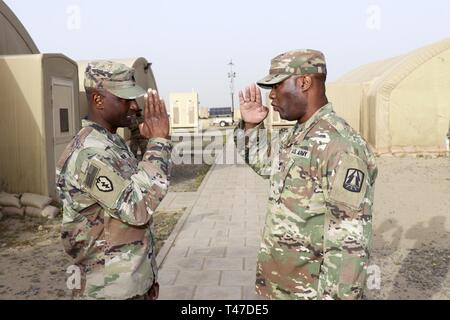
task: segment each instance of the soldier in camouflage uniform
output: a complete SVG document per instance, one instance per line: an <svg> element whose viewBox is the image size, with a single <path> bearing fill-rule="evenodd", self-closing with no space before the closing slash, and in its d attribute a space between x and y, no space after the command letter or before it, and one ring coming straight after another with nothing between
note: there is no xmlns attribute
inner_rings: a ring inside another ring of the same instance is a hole
<svg viewBox="0 0 450 320"><path fill-rule="evenodd" d="M84 299L156 299L158 295L157 271L154 250L154 237L152 229L152 215L168 190L171 166L170 156L172 145L168 139L169 131L169 124L164 102L154 90L148 92L137 86L134 80L134 70L122 64L106 61L95 61L88 64L85 74L85 85L89 106L88 120L83 120L81 129L64 151L57 164L57 190L63 206L62 238L65 250L74 260L74 264L81 270L81 286L73 290L74 297ZM149 141L142 162L137 161L122 138L116 134L117 128L129 126L138 108L135 99L145 95L145 106L144 121L140 128L140 133Z"/></svg>
<svg viewBox="0 0 450 320"><path fill-rule="evenodd" d="M245 141L236 145L240 153L257 173L270 178L269 202L262 242L257 261L256 292L261 296L272 299L358 299L362 297L372 242L372 211L375 181L377 172L374 155L366 141L342 119L336 115L325 94L326 66L323 53L313 50L296 50L276 56L272 61L269 75L257 83L261 87L270 89L270 98L275 111L279 112L282 119L298 121L295 126L280 134L279 144L273 148L268 144L266 136L262 134L263 120L267 117L268 109L262 105L260 89L253 85L240 92L241 130L237 129L237 138Z"/></svg>

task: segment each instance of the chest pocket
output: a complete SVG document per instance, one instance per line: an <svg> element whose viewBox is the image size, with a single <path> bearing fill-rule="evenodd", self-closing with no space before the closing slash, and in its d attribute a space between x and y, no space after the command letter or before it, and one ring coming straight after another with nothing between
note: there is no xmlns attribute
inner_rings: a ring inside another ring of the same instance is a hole
<svg viewBox="0 0 450 320"><path fill-rule="evenodd" d="M286 191L295 191L291 189L304 186L306 180L310 179L310 152L307 146L294 146L285 150L280 153L279 161L275 163L275 167L272 168L273 172L271 184L271 196L275 201L279 202Z"/></svg>
<svg viewBox="0 0 450 320"><path fill-rule="evenodd" d="M308 195L307 189L311 188L313 179L312 177L311 158L311 153L308 146L294 146L291 150L289 155L290 159L288 167L286 169L284 183L284 187L282 191L282 196L292 196L299 198Z"/></svg>
<svg viewBox="0 0 450 320"><path fill-rule="evenodd" d="M295 214L297 222L305 222L316 216L320 216L325 212L324 203L323 192L318 179L317 166L311 156L310 146L305 145L301 146L295 145L290 152L290 162L284 174L284 179L283 188L280 194L278 202L285 208Z"/></svg>

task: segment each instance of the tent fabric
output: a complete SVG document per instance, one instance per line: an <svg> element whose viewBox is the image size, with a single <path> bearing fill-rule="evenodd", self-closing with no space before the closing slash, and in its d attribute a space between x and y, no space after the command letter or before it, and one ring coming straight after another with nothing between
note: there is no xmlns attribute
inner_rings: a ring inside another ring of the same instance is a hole
<svg viewBox="0 0 450 320"><path fill-rule="evenodd" d="M382 87L385 87L387 91L389 87L395 87L395 85L420 65L442 52L446 50L450 49L450 37L440 42L412 51L411 53L379 61L374 62L361 66L339 78L335 83L353 83L372 82L380 80L386 84Z"/></svg>
<svg viewBox="0 0 450 320"><path fill-rule="evenodd" d="M400 59L398 63L394 65L394 67L385 73L379 81L379 85L378 88L382 95L388 96L400 82L420 66L432 58L445 51L450 49L450 37L438 43L416 50Z"/></svg>
<svg viewBox="0 0 450 320"><path fill-rule="evenodd" d="M374 62L360 67L346 74L333 83L327 84L327 91L331 101L335 103L335 109L377 149L378 153L415 152L445 152L447 147L444 143L444 137L448 129L450 118L450 95L447 88L450 83L450 37L437 43L415 50L410 53L381 61Z"/></svg>

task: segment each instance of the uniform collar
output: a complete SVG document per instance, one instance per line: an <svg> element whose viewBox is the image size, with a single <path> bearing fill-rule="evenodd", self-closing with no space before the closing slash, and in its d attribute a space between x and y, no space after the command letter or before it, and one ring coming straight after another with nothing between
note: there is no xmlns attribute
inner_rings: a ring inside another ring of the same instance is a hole
<svg viewBox="0 0 450 320"><path fill-rule="evenodd" d="M82 119L82 127L91 127L96 130L103 135L107 136L107 138L116 144L123 148L125 147L127 149L125 141L118 134L114 134L110 132L110 131L103 127L99 124L90 120L84 119Z"/></svg>
<svg viewBox="0 0 450 320"><path fill-rule="evenodd" d="M107 134L111 134L107 129L103 127L99 124L90 120L86 119L82 119L82 127L91 127L102 133Z"/></svg>
<svg viewBox="0 0 450 320"><path fill-rule="evenodd" d="M333 108L331 103L328 103L322 107L318 110L305 122L301 124L299 124L299 128L298 132L307 131L315 124L321 119L327 115L333 112Z"/></svg>
<svg viewBox="0 0 450 320"><path fill-rule="evenodd" d="M303 136L321 119L330 114L334 112L332 105L332 103L328 103L322 107L313 114L306 122L302 123L297 122L293 128L291 130L291 138L288 144L290 145L295 141L296 141L299 136Z"/></svg>

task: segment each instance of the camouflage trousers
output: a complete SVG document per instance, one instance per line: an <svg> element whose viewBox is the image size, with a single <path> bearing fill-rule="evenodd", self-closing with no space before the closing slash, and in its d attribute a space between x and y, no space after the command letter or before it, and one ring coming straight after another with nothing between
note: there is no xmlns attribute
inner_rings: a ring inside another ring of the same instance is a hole
<svg viewBox="0 0 450 320"><path fill-rule="evenodd" d="M145 293L147 294L137 296L127 299L128 300L151 300L148 293Z"/></svg>
<svg viewBox="0 0 450 320"><path fill-rule="evenodd" d="M159 295L159 283L154 283L150 289L149 290L149 291L142 295L140 295L127 299L128 300L157 300Z"/></svg>

